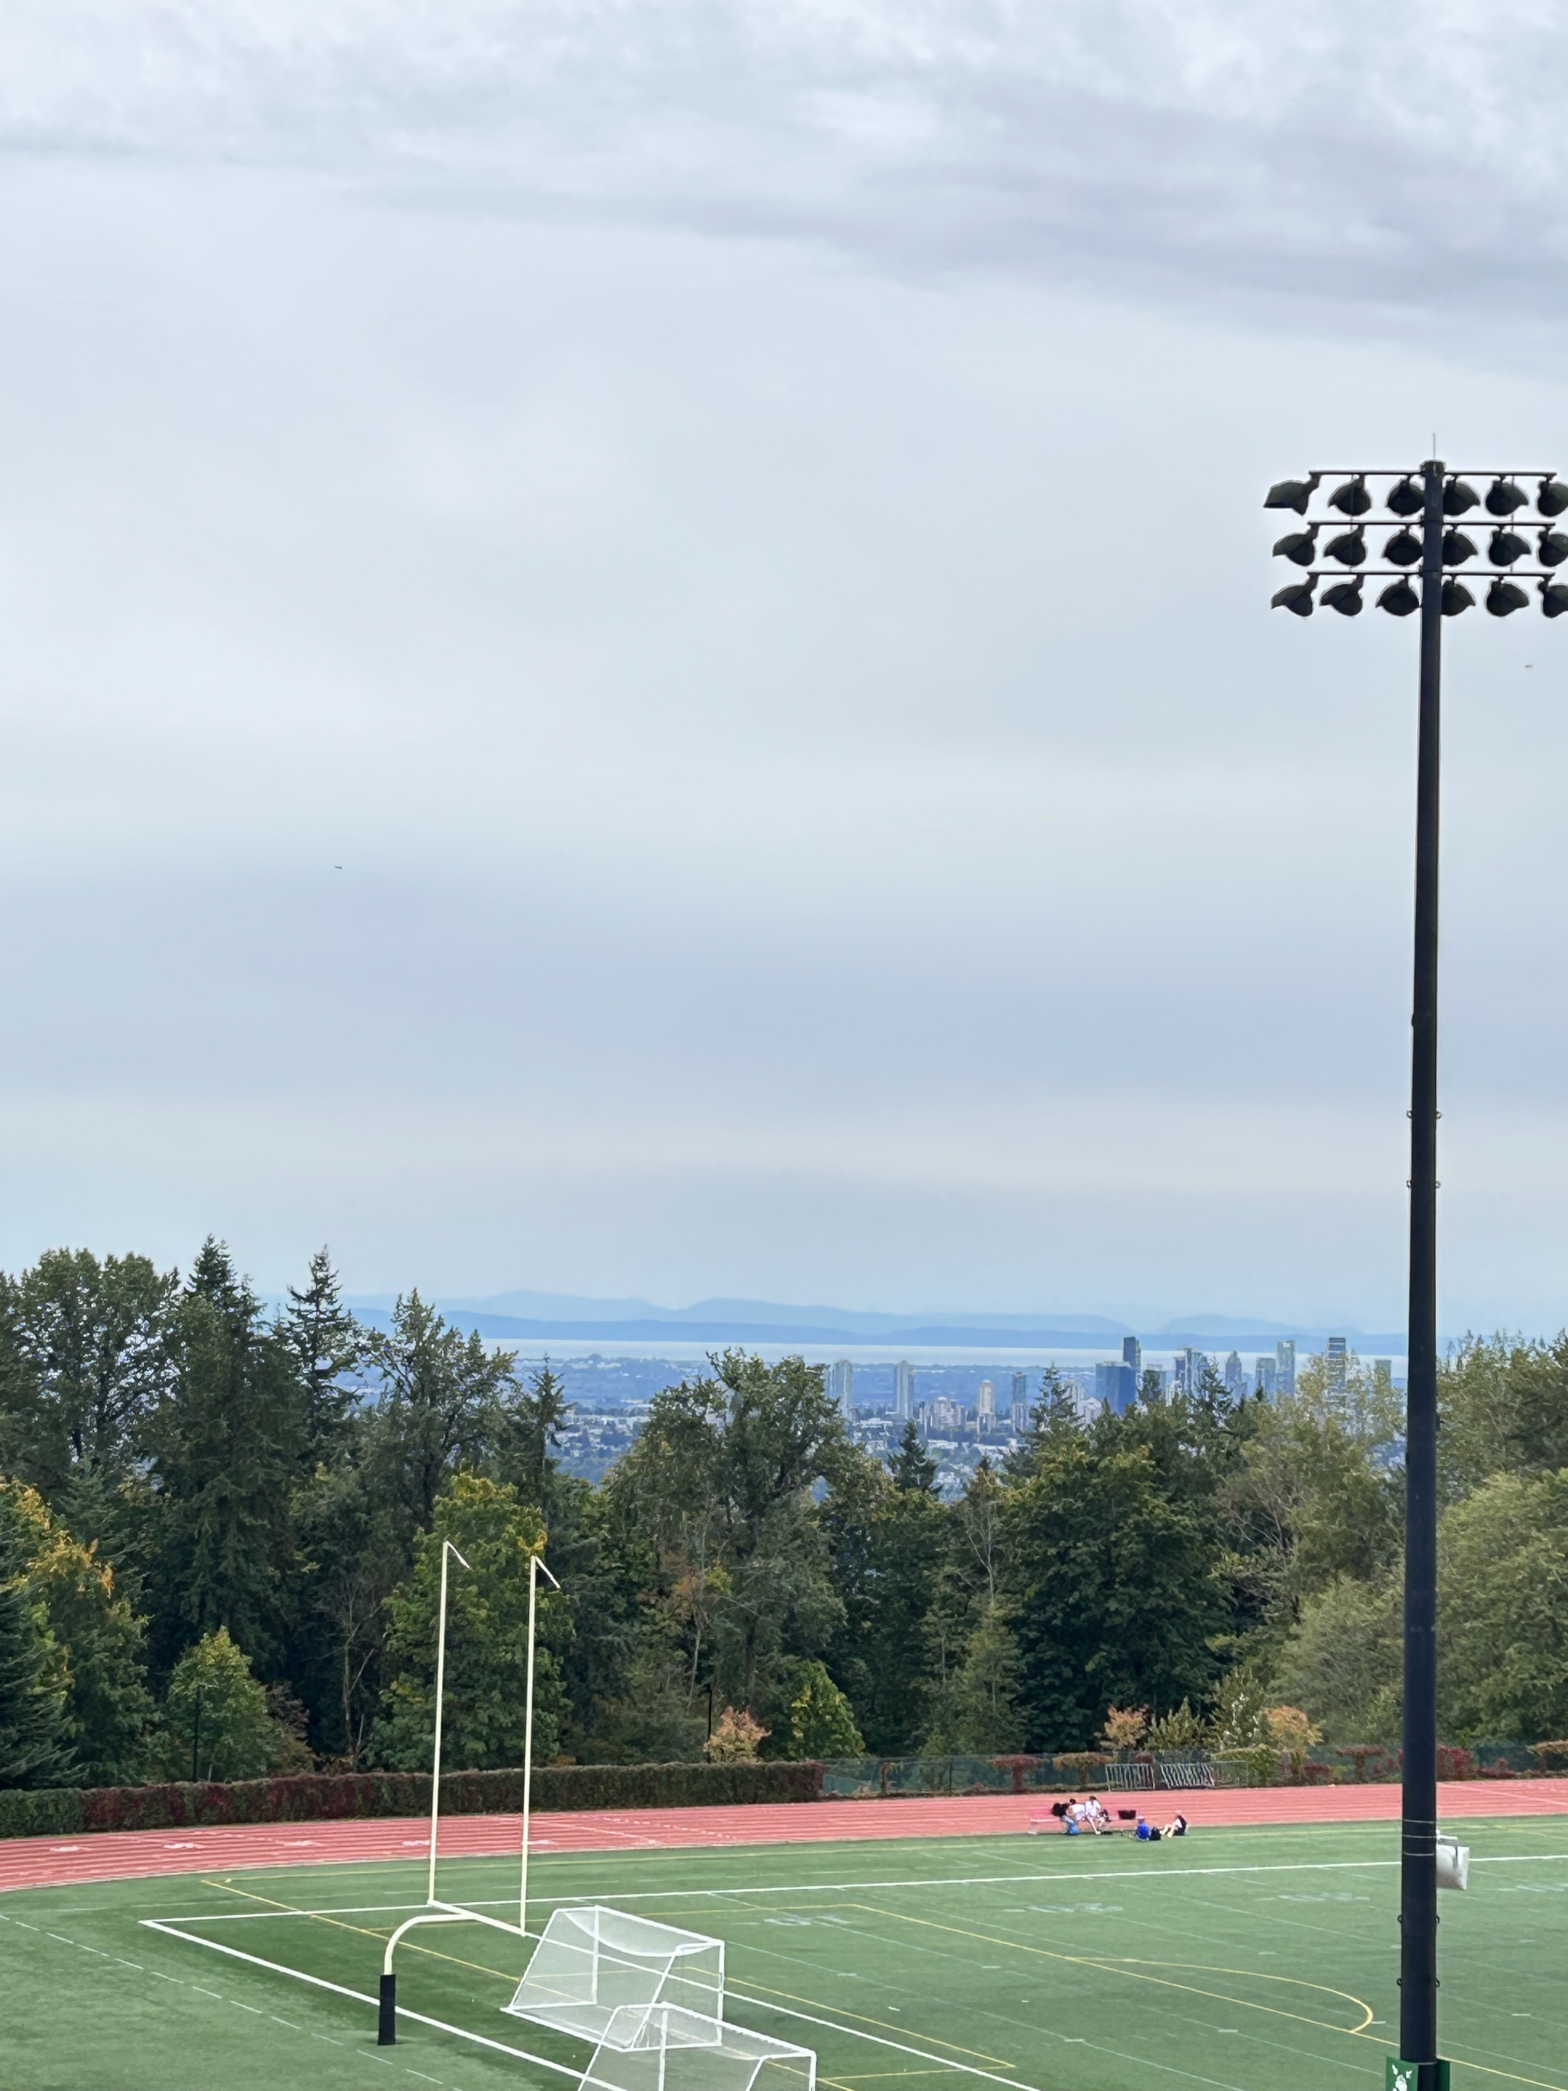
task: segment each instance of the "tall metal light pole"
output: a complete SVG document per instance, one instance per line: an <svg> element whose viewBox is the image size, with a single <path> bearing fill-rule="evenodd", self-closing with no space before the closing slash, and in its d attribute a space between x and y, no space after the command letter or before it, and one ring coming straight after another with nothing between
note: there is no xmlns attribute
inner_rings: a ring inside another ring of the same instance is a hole
<svg viewBox="0 0 1568 2091"><path fill-rule="evenodd" d="M1349 617L1362 609L1367 515L1373 504L1366 480L1393 479L1385 504L1401 524L1383 549L1392 578L1377 604L1397 617L1420 612L1420 643L1413 989L1406 1437L1406 1517L1400 1951L1400 2059L1389 2063L1388 2082L1404 2091L1448 2091L1449 2065L1437 2056L1437 1321L1436 1317L1438 952L1441 620L1474 606L1474 595L1444 571L1479 556L1476 544L1451 521L1482 503L1468 477L1491 477L1484 508L1495 521L1486 557L1497 572L1485 605L1498 618L1529 605L1519 579L1537 579L1543 613L1551 619L1568 612L1568 587L1550 571L1568 560L1568 538L1549 527L1568 507L1568 485L1543 472L1452 473L1437 459L1413 471L1350 470L1324 501L1335 513L1278 540L1274 552L1312 570L1306 579L1278 590L1272 604L1308 617L1317 600ZM1306 516L1329 469L1272 487L1264 506ZM1350 526L1322 548L1338 568L1316 566L1318 535L1341 516ZM1514 521L1530 499L1518 479L1537 479L1536 508L1544 523ZM1537 528L1540 571L1518 567L1532 549L1519 532ZM1419 593L1402 571L1419 564ZM1327 577L1334 583L1318 597L1316 584Z"/></svg>

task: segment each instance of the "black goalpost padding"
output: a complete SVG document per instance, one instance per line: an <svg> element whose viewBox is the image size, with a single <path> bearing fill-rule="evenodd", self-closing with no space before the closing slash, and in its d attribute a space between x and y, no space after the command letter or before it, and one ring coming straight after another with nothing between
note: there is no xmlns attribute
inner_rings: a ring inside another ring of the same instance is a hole
<svg viewBox="0 0 1568 2091"><path fill-rule="evenodd" d="M383 1973L380 1978L379 1999L378 2045L383 2046L396 2044L396 1973Z"/></svg>

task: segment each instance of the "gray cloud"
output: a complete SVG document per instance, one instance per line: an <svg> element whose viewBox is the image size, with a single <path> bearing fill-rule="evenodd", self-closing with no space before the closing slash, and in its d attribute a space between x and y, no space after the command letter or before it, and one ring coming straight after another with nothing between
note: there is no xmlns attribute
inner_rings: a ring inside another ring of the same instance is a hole
<svg viewBox="0 0 1568 2091"><path fill-rule="evenodd" d="M792 1295L877 1305L1224 1308L1389 1326L1399 1318L1410 776L1409 633L1271 620L1263 484L1309 459L1471 445L1568 461L1557 357L1561 40L1549 9L1389 16L1237 6L869 9L282 7L239 18L171 6L13 10L0 86L6 176L0 222L0 864L15 1015L0 1037L0 1258L71 1238L181 1255L211 1225L273 1286L328 1234L356 1286ZM1445 1318L1556 1320L1564 1238L1559 778L1568 742L1562 633L1465 621L1451 642Z"/></svg>
<svg viewBox="0 0 1568 2091"><path fill-rule="evenodd" d="M1464 308L1489 288L1555 313L1564 251L1564 35L1550 0L1494 12L1457 3L1373 13L1353 0L1288 11L1268 0L1061 0L1039 9L947 0L921 6L473 4L273 4L242 13L175 4L54 5L39 0L11 12L0 133L12 151L296 168L485 209L604 214L729 234L817 237L893 268L990 266L1053 278L1063 267L1185 286Z"/></svg>

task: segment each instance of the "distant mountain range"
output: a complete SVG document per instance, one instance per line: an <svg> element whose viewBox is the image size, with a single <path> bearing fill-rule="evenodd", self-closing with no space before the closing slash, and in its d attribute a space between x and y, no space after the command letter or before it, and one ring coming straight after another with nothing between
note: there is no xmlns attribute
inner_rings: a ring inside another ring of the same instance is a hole
<svg viewBox="0 0 1568 2091"><path fill-rule="evenodd" d="M673 1310L639 1299L608 1299L517 1290L479 1298L443 1298L435 1303L452 1323L485 1336L529 1344L552 1340L643 1344L664 1338L702 1344L874 1344L880 1347L1008 1349L1115 1349L1126 1335L1136 1335L1150 1349L1269 1350L1280 1338L1293 1338L1304 1350L1319 1349L1329 1334L1343 1335L1360 1355L1403 1354L1405 1334L1288 1324L1213 1314L1192 1314L1150 1329L1098 1315L1006 1314L948 1311L904 1315L734 1298L710 1298ZM381 1322L395 1303L390 1295L370 1295L349 1302L368 1320Z"/></svg>

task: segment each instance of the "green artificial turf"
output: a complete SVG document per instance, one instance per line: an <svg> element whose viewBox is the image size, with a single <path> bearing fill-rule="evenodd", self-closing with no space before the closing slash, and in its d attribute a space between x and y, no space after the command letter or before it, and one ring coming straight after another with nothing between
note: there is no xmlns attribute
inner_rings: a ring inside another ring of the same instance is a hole
<svg viewBox="0 0 1568 2091"><path fill-rule="evenodd" d="M997 2080L1036 2091L1312 2090L1382 2086L1384 2057L1396 2052L1396 1829L1391 1825L1214 1830L1162 1845L1040 1836L535 1857L530 1915L536 1927L556 1901L602 1901L725 1939L730 2018L816 2050L825 2091L973 2091ZM424 1866L411 1863L328 1865L18 1892L0 1898L0 2084L8 2091L245 2091L258 2087L438 2086L443 2091L572 2091L569 2076L406 2018L395 2049L377 2050L374 2005L293 1978L296 1969L373 2000L386 1933L424 1900ZM1518 1818L1463 1827L1474 1853L1470 1892L1442 1897L1443 2042L1457 2091L1519 2084L1568 2091L1568 1821ZM502 2014L526 1953L520 1941L479 1926L417 1931L400 1952L399 2003L431 2019L581 2070L587 2047ZM515 1918L515 1859L443 1861L442 1897Z"/></svg>

